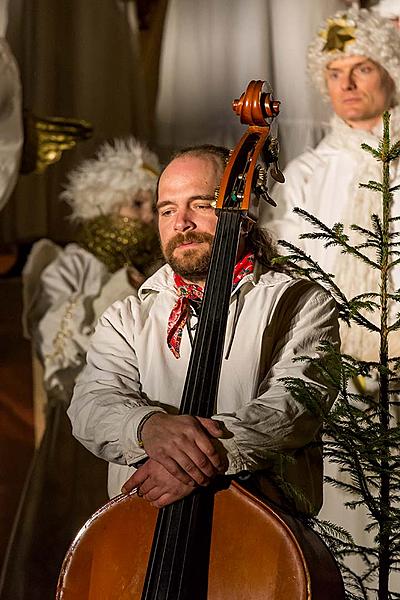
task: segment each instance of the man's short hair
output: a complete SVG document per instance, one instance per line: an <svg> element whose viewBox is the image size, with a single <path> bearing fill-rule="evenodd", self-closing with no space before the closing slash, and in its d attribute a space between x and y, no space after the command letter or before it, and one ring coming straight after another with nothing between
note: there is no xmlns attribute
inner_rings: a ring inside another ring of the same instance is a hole
<svg viewBox="0 0 400 600"><path fill-rule="evenodd" d="M223 146L214 145L210 144L203 144L196 146L189 146L181 149L175 152L172 157L171 161L177 158L184 156L203 157L207 157L212 160L216 160L219 165L223 171L229 159L230 154L230 150Z"/></svg>
<svg viewBox="0 0 400 600"><path fill-rule="evenodd" d="M158 199L159 180L164 171L173 160L184 156L203 157L207 157L216 162L219 169L221 169L221 175L229 159L230 154L230 150L223 146L208 144L201 144L203 145L189 146L185 147L174 152L168 162L163 169L158 177L154 202L154 207L156 206Z"/></svg>

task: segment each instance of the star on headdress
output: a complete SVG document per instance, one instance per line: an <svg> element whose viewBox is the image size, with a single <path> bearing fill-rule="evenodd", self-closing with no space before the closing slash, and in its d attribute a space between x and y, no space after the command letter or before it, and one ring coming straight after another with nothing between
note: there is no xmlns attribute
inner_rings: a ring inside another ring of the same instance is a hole
<svg viewBox="0 0 400 600"><path fill-rule="evenodd" d="M344 52L347 44L352 43L356 40L355 35L356 28L348 22L346 18L331 18L327 20L327 29L319 32L319 34L326 42L322 50L324 52L330 52L337 50Z"/></svg>

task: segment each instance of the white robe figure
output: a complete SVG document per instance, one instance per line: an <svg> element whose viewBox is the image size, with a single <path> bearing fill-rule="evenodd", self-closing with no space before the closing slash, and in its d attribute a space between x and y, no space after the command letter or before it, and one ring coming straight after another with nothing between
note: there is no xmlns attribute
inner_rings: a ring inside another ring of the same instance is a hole
<svg viewBox="0 0 400 600"><path fill-rule="evenodd" d="M348 298L364 292L378 290L380 272L376 272L359 260L347 254L341 254L340 247L325 248L323 240L299 239L300 234L315 231L311 224L293 212L294 207L302 208L330 227L337 223L343 223L346 232L354 242L358 237L348 229L351 224L357 224L362 227L371 228L370 214L374 213L381 214L381 194L358 187L359 182L366 183L370 180L381 181L382 163L378 163L371 154L360 148L364 142L376 149L383 133L380 123L372 133L351 128L336 115L331 121L331 129L316 148L308 150L290 163L284 172L286 180L284 184L275 184L271 194L277 203L277 208L266 208L262 218L263 224L273 235L276 240L285 240L302 249L315 260L324 271L335 275L335 282ZM372 535L365 532L367 517L363 507L353 510L347 509L343 504L352 497L325 483L324 494L324 505L318 517L340 524L351 533L358 544L373 545ZM343 323L341 327L342 351L360 359L369 360L379 360L379 336L355 325L350 328ZM392 144L400 139L400 108L394 108L391 114L391 132ZM389 355L396 356L400 354L399 332L394 332L393 338L389 338ZM400 161L391 164L390 186L400 185ZM400 216L400 193L395 191L391 212L392 216ZM341 478L337 466L326 461L325 473L334 478ZM391 286L397 290L400 286L400 266L392 270ZM394 591L400 589L399 576L391 574L391 585ZM347 564L356 570L361 564L358 559L350 559ZM378 383L370 381L368 389L370 393L377 391ZM393 307L391 319L399 308ZM395 417L400 425L400 414L396 413ZM400 226L396 222L393 229L398 230ZM281 248L282 254L287 254L287 249Z"/></svg>
<svg viewBox="0 0 400 600"><path fill-rule="evenodd" d="M32 339L34 363L40 376L36 378L38 394L34 394L35 416L39 415L40 428L35 422L37 448L21 499L0 578L0 596L2 600L49 600L55 597L56 584L63 558L74 536L90 515L106 501L106 462L96 458L74 439L66 412L77 376L85 362L87 348L98 317L114 301L135 293L143 279L159 250L153 219L152 203L159 170L158 158L133 137L102 144L95 158L84 162L70 174L62 196L71 206L73 218L81 225L82 245L70 243L64 249L47 239L42 239L34 245L23 271L24 315L25 334Z"/></svg>
<svg viewBox="0 0 400 600"><path fill-rule="evenodd" d="M8 5L8 0L0 0L0 210L4 207L14 188L18 174L23 141L22 110L22 93L18 67L11 50L5 37L7 27Z"/></svg>
<svg viewBox="0 0 400 600"><path fill-rule="evenodd" d="M366 143L376 148L383 132L381 124L371 133L351 128L335 115L331 121L331 130L315 149L308 150L290 163L285 171L285 183L275 185L272 195L277 203L277 208L264 210L263 225L273 233L276 239L286 240L301 248L315 260L325 272L335 274L335 281L348 297L372 290L377 285L377 274L359 260L348 255L343 256L339 247L325 248L322 240L298 239L301 233L312 231L312 226L301 217L293 213L293 207L303 208L330 227L339 222L343 223L351 240L356 241L356 234L348 230L352 223L371 228L370 215L381 210L381 198L378 193L357 187L359 182L366 183L371 180L381 181L381 165L367 152L361 149L361 144ZM368 360L377 360L377 353L370 339L379 340L375 336L353 326L350 334L344 326L341 331L343 351ZM391 122L392 140L400 139L400 108L392 110ZM400 181L400 165L398 160L391 169L391 185L398 185ZM398 192L393 195L392 215L400 215L400 198ZM395 268L392 274L392 286L400 288L400 268Z"/></svg>
<svg viewBox="0 0 400 600"><path fill-rule="evenodd" d="M85 356L96 321L105 308L116 300L136 292L128 282L127 271L123 268L112 274L103 263L88 251L76 244L68 244L64 250L48 240L42 240L35 245L24 270L25 312L25 329L32 337L37 353L44 367L43 382L49 401L61 401L68 406L76 377L85 363ZM52 255L54 259L40 271L43 264L41 257Z"/></svg>

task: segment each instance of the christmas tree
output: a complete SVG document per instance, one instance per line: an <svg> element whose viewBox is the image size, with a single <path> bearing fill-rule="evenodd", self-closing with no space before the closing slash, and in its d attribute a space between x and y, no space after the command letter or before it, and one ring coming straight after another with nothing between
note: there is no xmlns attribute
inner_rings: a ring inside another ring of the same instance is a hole
<svg viewBox="0 0 400 600"><path fill-rule="evenodd" d="M390 338L400 335L400 290L393 289L391 273L400 263L400 237L396 230L400 217L392 215L393 195L400 186L390 187L390 164L400 157L400 141L392 145L390 138L390 115L386 112L383 117L383 136L377 148L362 144L363 149L382 165L382 180L359 184L381 196L381 214L371 214L369 229L351 224L351 229L358 234L360 243L353 243L341 223L329 227L303 209L294 210L312 225L312 231L300 237L320 240L325 247L339 246L342 253L352 255L376 271L379 281L379 289L348 298L335 282L334 275L323 271L313 258L291 243L279 240L288 255L274 260L283 263L295 273L321 284L330 291L337 303L340 317L349 327L361 327L377 334L379 341L379 358L375 361L360 360L347 354L340 354L332 347L324 346L325 360L321 363L316 361L315 365L326 382L337 390L337 399L331 411L326 410L318 387L297 379L285 378L285 384L298 399L323 420L324 457L338 466L339 477L326 480L346 494L348 510L363 508L367 515L366 531L370 532L371 544L367 546L360 545L341 527L333 523L315 520L314 525L333 551L341 567L348 598L352 600L376 598L380 600L400 599L400 590L390 589L390 572L400 571L400 424L394 416L400 405L400 357L390 355ZM348 556L360 557L362 568L356 572L347 565ZM366 381L376 381L376 391L371 392L371 386L362 385ZM296 360L313 360L306 357L300 357Z"/></svg>

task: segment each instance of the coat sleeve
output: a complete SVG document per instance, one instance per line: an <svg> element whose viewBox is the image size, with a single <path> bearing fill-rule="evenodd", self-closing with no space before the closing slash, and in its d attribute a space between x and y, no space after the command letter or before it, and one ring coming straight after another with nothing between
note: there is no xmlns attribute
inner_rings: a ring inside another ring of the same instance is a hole
<svg viewBox="0 0 400 600"><path fill-rule="evenodd" d="M232 437L222 440L226 448L230 462L229 475L245 470L254 471L271 467L271 458L277 453L293 454L316 440L321 426L321 417L309 409L294 396L285 385L281 378L295 378L314 385L318 388L325 409L329 409L336 396L336 390L328 386L317 367L325 357L325 352L319 348L322 342L329 342L339 349L339 335L336 304L327 292L318 285L301 280L289 289L276 309L267 333L266 345L272 349L264 358L257 394L233 415L216 415L215 418L223 420ZM308 358L304 361L293 360L303 356Z"/></svg>
<svg viewBox="0 0 400 600"><path fill-rule="evenodd" d="M138 301L135 296L131 296L124 301L118 301L108 308L98 322L87 355L87 363L77 381L68 413L72 423L74 436L87 448L96 455L110 462L126 465L131 465L145 456L145 451L140 447L136 436L138 425L148 413L163 410L152 402L142 391L135 348L135 308Z"/></svg>

